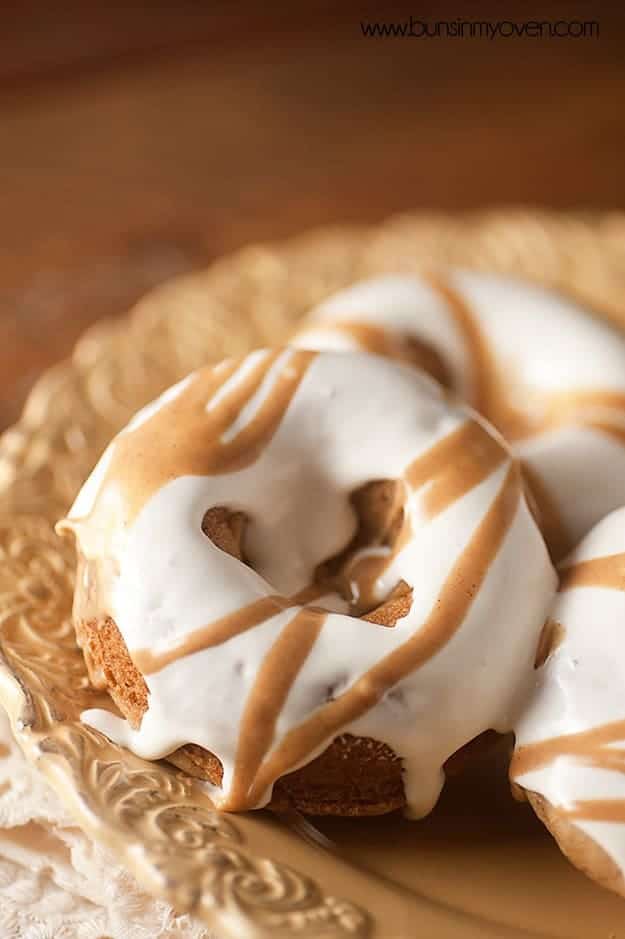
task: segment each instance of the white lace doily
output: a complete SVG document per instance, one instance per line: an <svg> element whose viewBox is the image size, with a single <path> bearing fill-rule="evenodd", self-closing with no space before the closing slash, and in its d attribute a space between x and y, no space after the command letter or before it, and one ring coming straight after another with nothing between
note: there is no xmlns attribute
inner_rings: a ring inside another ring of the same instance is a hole
<svg viewBox="0 0 625 939"><path fill-rule="evenodd" d="M186 916L176 916L168 905L145 894L138 886L133 877L117 865L106 850L88 839L75 825L41 775L25 761L12 738L6 716L0 710L0 938L5 939L210 939L211 935L204 926Z"/></svg>

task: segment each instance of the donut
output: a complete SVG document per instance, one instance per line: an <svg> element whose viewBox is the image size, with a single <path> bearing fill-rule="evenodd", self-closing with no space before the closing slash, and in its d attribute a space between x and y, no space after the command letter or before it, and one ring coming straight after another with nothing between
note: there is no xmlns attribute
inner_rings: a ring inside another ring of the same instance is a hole
<svg viewBox="0 0 625 939"><path fill-rule="evenodd" d="M521 461L541 518L541 526L555 561L563 558L589 529L609 512L625 504L625 336L564 297L533 284L492 274L452 270L425 276L386 276L364 281L331 296L312 312L292 341L295 346L319 349L361 349L411 363L425 370L472 405L504 435Z"/></svg>
<svg viewBox="0 0 625 939"><path fill-rule="evenodd" d="M625 895L625 648L623 633L625 625L625 507L610 514L591 530L562 566L560 587L539 645L535 687L515 726L516 744L510 770L513 785L523 792L571 861L599 883Z"/></svg>
<svg viewBox="0 0 625 939"><path fill-rule="evenodd" d="M476 414L454 402L423 371L367 353L316 352L292 348L258 351L195 372L139 413L109 446L58 530L74 533L79 559L74 608L76 630L93 684L108 689L122 716L96 708L81 719L146 759L166 757L211 784L216 806L232 811L282 804L315 814L370 815L401 807L414 816L426 815L439 797L447 758L487 730L508 732L532 677L536 644L556 589L556 574L526 498L518 464L500 435Z"/></svg>

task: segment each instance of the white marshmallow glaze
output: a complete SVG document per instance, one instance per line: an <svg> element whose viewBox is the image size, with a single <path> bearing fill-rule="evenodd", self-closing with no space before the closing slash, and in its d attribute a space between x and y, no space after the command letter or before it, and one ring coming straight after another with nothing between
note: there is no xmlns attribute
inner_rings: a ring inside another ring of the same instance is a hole
<svg viewBox="0 0 625 939"><path fill-rule="evenodd" d="M583 810L588 801L596 805L604 800L620 800L625 806L625 635L625 507L611 514L594 527L566 562L567 567L583 561L620 554L621 586L572 585L558 594L550 617L561 626L561 639L542 667L536 671L534 689L515 729L517 754L522 754L522 748L546 741L554 741L552 758L533 768L521 759L512 763L512 778L519 785L546 798L556 810L567 813ZM618 768L598 765L592 760L567 751L567 745L557 746L559 738L599 729L613 722L623 722L622 736L598 747L598 752L622 759ZM572 822L601 846L621 870L625 872L625 821L569 817ZM606 805L606 818L610 816L610 806Z"/></svg>
<svg viewBox="0 0 625 939"><path fill-rule="evenodd" d="M620 588L579 584L558 594L550 617L562 627L562 638L543 666L536 671L535 687L515 729L517 751L526 746L600 728L615 721L625 721L625 646L623 634L625 623L625 511L623 507L597 524L565 563L570 566L592 559L622 554L622 584ZM625 761L619 769L599 766L566 751L566 747L543 765L523 773L515 772L515 762L512 767L512 779L524 788L542 795L557 809L566 812L584 807L585 803L601 800L625 800ZM625 872L625 821L572 818L572 822L601 846L621 870ZM614 740L604 750L623 757L625 744L625 722L622 740Z"/></svg>
<svg viewBox="0 0 625 939"><path fill-rule="evenodd" d="M68 513L82 553L102 561L102 535L117 569L107 606L130 651L168 649L196 630L266 595L293 593L311 582L315 566L348 544L357 523L348 495L371 480L399 479L412 461L459 427L478 418L459 405L450 405L434 382L412 368L369 355L326 352L314 357L272 438L254 462L239 471L207 476L179 476L154 493L129 525L113 495L110 506L115 520L109 532L94 531L81 518L88 516L117 444L200 378L196 373L145 410L114 440ZM452 753L486 729L510 730L532 676L536 644L555 590L555 573L525 498L521 495L511 522L459 629L440 650L381 698L367 713L340 730L386 743L402 758L409 811L422 816L434 806L443 782L443 763ZM428 486L406 493L411 536L376 587L381 601L402 577L415 589L410 612L391 629L344 614L344 602L333 596L317 603L331 610L280 712L271 751L330 697L337 697L382 658L418 631L436 605L443 585L496 498L513 460L506 453L498 468L432 519L422 508ZM223 762L223 790L214 794L218 804L228 799L242 714L261 662L297 608L285 610L221 644L180 658L146 678L150 703L138 731L107 711L85 711L82 719L145 758L158 758L189 742L205 747ZM217 548L200 530L204 512L217 504L242 511L250 518L246 541L255 570ZM292 348L282 354L259 390L226 433L231 437L255 414L278 369L288 369ZM250 366L268 353L252 352L216 396L229 394ZM301 762L310 761L332 741L327 739ZM171 426L171 446L185 427ZM272 794L269 786L258 803L265 804Z"/></svg>
<svg viewBox="0 0 625 939"><path fill-rule="evenodd" d="M605 322L593 316L572 301L534 284L492 274L454 270L438 275L436 281L416 276L383 276L356 284L335 294L315 309L292 343L303 348L359 348L358 337L332 327L338 323L364 323L430 343L448 366L455 392L490 418L490 414L475 403L476 364L445 292L437 289L436 283L443 284L463 301L493 356L508 398L515 408L530 416L541 408L541 400L552 393L605 392L625 393L625 337ZM625 427L625 410L621 407L585 406L561 424L512 442L514 451L542 480L574 545L605 514L625 504L625 439L605 433L582 422L584 418L602 421L622 431Z"/></svg>

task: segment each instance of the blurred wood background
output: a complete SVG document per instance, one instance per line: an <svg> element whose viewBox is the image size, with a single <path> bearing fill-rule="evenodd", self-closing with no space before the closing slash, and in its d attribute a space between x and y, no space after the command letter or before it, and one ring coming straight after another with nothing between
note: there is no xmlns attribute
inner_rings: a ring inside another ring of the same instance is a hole
<svg viewBox="0 0 625 939"><path fill-rule="evenodd" d="M503 203L572 208L625 208L625 18L622 5L573 2L437 4L321 3L298 4L173 0L47 3L24 0L3 5L0 55L0 429L16 417L27 390L40 370L68 353L79 332L98 317L123 311L152 284L253 240L282 237L327 221L379 219L392 212L421 207L459 210ZM362 38L361 19L499 19L505 19L598 19L599 39L427 40Z"/></svg>

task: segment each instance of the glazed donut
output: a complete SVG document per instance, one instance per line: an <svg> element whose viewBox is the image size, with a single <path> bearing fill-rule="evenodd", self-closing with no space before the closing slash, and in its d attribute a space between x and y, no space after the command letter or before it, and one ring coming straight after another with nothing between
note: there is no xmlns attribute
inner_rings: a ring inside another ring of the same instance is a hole
<svg viewBox="0 0 625 939"><path fill-rule="evenodd" d="M386 276L357 284L330 297L316 309L293 340L293 345L311 348L363 349L416 364L453 390L498 428L520 457L541 517L541 527L555 559L561 559L586 532L609 512L625 504L625 337L569 300L536 285L491 274L455 270L428 276Z"/></svg>
<svg viewBox="0 0 625 939"><path fill-rule="evenodd" d="M625 654L623 631L625 624L625 507L604 518L584 539L562 568L560 589L539 647L536 686L516 727L516 747L511 766L511 780L523 790L570 860L598 882L625 895Z"/></svg>
<svg viewBox="0 0 625 939"><path fill-rule="evenodd" d="M472 412L449 402L436 382L407 366L366 354L286 350L263 350L196 372L138 414L108 448L59 530L75 534L80 560L74 611L77 632L94 683L108 688L127 720L98 709L86 712L82 719L145 758L168 757L215 784L214 799L222 809L238 810L267 805L275 788L303 811L369 815L405 804L416 817L427 813L438 799L446 758L487 729L508 731L531 679L536 644L556 587L555 573L525 497L518 467L500 436Z"/></svg>

